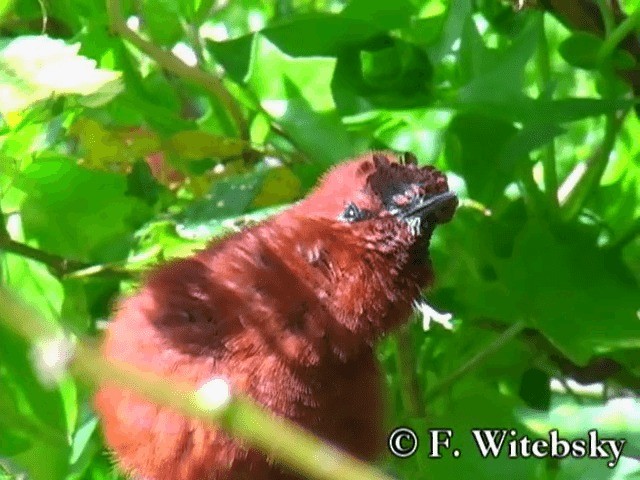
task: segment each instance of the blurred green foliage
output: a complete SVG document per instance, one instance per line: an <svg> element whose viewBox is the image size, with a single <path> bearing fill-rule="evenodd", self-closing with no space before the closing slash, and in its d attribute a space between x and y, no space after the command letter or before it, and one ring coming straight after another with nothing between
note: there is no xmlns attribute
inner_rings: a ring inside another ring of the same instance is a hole
<svg viewBox="0 0 640 480"><path fill-rule="evenodd" d="M51 322L62 322L72 330L96 336L116 297L134 287L137 273L165 259L186 255L215 238L261 220L304 196L323 172L343 159L374 148L413 152L421 163L444 169L463 202L453 222L438 229L430 250L438 280L427 296L435 307L454 314L453 332L436 325L425 333L418 321L380 344L379 353L389 388L389 426L409 425L424 433L428 427L453 428L461 458L429 459L426 446L410 459L383 458L384 467L401 479L443 478L620 479L640 476L640 128L632 79L639 59L632 48L619 48L621 14L635 15L640 2L622 1L621 12L608 11L610 2L598 2L604 31L579 31L558 14L491 0L351 0L149 0L121 2L126 24L152 48L145 51L110 30L106 3L93 0L0 0L0 277ZM20 478L25 470L35 480L120 478L103 446L87 386L68 378L51 391L39 385L29 363L29 346L6 331L0 322L0 478ZM468 431L480 427L508 427L543 439L552 428L573 439L594 428L611 437L627 439L626 456L611 470L602 459L480 459ZM241 114L240 119L193 74L196 69L218 77ZM161 54L169 51L191 67L176 73ZM517 337L501 343L505 329L520 322L526 327ZM497 342L501 347L466 370L469 361ZM412 395L419 408L407 407Z"/></svg>

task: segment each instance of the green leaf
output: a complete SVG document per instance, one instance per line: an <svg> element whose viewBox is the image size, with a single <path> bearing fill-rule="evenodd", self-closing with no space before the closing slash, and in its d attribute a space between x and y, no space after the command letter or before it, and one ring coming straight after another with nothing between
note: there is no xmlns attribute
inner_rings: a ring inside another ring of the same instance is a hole
<svg viewBox="0 0 640 480"><path fill-rule="evenodd" d="M15 3L15 0L0 0L0 23L1 23L6 14L9 13L12 8L14 3Z"/></svg>
<svg viewBox="0 0 640 480"><path fill-rule="evenodd" d="M57 320L63 301L63 289L61 283L48 269L44 264L13 254L7 254L0 257L2 264L2 280L4 285L18 289L25 297L30 299L30 305L44 318L50 321ZM22 239L22 231L18 236L13 228L9 228L13 238Z"/></svg>
<svg viewBox="0 0 640 480"><path fill-rule="evenodd" d="M117 130L107 128L99 122L91 118L81 117L75 121L69 130L69 134L77 137L84 152L85 165L91 168L110 170L117 166L121 166L122 170L126 170L126 165L160 150L162 146L159 138L154 132L142 129L130 129L126 128Z"/></svg>
<svg viewBox="0 0 640 480"><path fill-rule="evenodd" d="M476 98L475 100L467 99L461 101L443 102L443 107L448 107L463 112L473 112L513 122L519 122L525 124L560 124L580 120L585 118L598 116L619 110L624 110L629 108L633 105L633 101L626 99L573 98L569 97L556 100L536 99L521 95L497 97L495 98Z"/></svg>
<svg viewBox="0 0 640 480"><path fill-rule="evenodd" d="M511 458L507 456L508 451L505 447L497 458L490 457L482 458L471 431L475 429L515 429L521 436L529 433L522 423L514 414L514 399L504 395L474 378L467 380L464 385L460 385L457 394L448 400L443 412L435 415L430 419L430 426L453 430L452 450L442 450L442 458L427 458L430 449L424 442L422 452L424 469L433 478L467 478L468 472L473 472L473 478L491 480L498 478L529 478L530 472L542 460L517 458ZM454 448L460 450L460 456L456 458L451 453ZM425 440L430 439L420 432Z"/></svg>
<svg viewBox="0 0 640 480"><path fill-rule="evenodd" d="M246 150L251 147L246 141L212 134L205 132L196 130L179 132L173 135L167 142L167 146L172 153L185 160L198 160L206 158L223 158L240 156Z"/></svg>
<svg viewBox="0 0 640 480"><path fill-rule="evenodd" d="M363 43L384 31L385 30L370 22L370 19L357 18L350 18L345 15L317 14L298 15L270 27L259 33L264 36L286 54L296 57L303 56L335 56L341 50L348 46ZM305 38L304 42L300 42L300 38Z"/></svg>
<svg viewBox="0 0 640 480"><path fill-rule="evenodd" d="M255 93L266 112L287 130L298 146L316 162L318 172L343 159L352 156L356 151L335 110L330 87L331 80L336 60L327 58L291 58L276 48L274 44L259 34L256 38L252 55L254 59L246 83Z"/></svg>
<svg viewBox="0 0 640 480"><path fill-rule="evenodd" d="M4 441L4 446L8 451L13 450L13 460L28 470L32 479L48 479L55 480L63 478L65 472L68 447L65 414L59 388L47 389L41 385L33 370L31 359L31 347L25 341L6 330L0 321L0 385L0 404L3 414L0 423L4 428L8 428L8 434ZM47 454L38 459L38 454Z"/></svg>
<svg viewBox="0 0 640 480"><path fill-rule="evenodd" d="M393 2L389 2L384 0L351 0L340 14L340 17L362 20L377 26L381 30L389 30L406 27L409 23L411 15L415 13L416 8L412 3L407 0L397 0Z"/></svg>
<svg viewBox="0 0 640 480"><path fill-rule="evenodd" d="M237 217L246 212L256 209L283 203L288 203L299 197L301 190L300 180L287 168L281 167L254 171L246 174L230 176L216 181L206 199L192 204L185 210L183 228L194 230L200 225L204 225L212 222L217 226L221 220Z"/></svg>
<svg viewBox="0 0 640 480"><path fill-rule="evenodd" d="M252 49L258 35L265 37L282 52L294 57L335 57L346 48L363 44L383 33L384 29L370 22L369 18L362 18L361 6L354 6L352 12L353 16L319 13L295 15L275 23L257 33L222 42L207 41L206 45L219 62L223 64L232 77L241 82L249 72ZM390 21L381 16L379 20L383 22ZM306 40L301 43L300 38Z"/></svg>
<svg viewBox="0 0 640 480"><path fill-rule="evenodd" d="M128 232L142 223L151 213L149 207L142 201L126 194L127 184L125 177L113 173L86 169L65 158L42 159L26 168L16 182L16 187L27 195L21 207L25 238L37 240L40 247L46 251L77 260L103 262L125 259L131 240Z"/></svg>
<svg viewBox="0 0 640 480"><path fill-rule="evenodd" d="M549 410L551 398L550 385L550 376L545 372L536 368L532 368L525 371L522 376L519 391L519 395L529 407L538 410Z"/></svg>
<svg viewBox="0 0 640 480"><path fill-rule="evenodd" d="M517 129L510 123L477 115L458 115L451 122L447 131L449 145L448 166L454 171L461 174L465 179L470 197L489 205L502 195L504 188L512 179L517 165L521 158L508 157L501 161L497 161L517 133ZM491 176L486 175L488 171L492 172Z"/></svg>
<svg viewBox="0 0 640 480"><path fill-rule="evenodd" d="M489 100L502 101L516 97L521 94L523 87L524 73L526 64L533 54L537 45L540 23L534 19L529 22L513 41L509 47L491 54L484 46L483 40L479 36L473 22L470 18L465 28L466 34L463 38L461 57L465 57L465 51L469 50L466 70L469 81L458 92L460 101L471 103L481 99L485 102Z"/></svg>
<svg viewBox="0 0 640 480"><path fill-rule="evenodd" d="M461 36L464 27L471 15L473 10L473 2L470 0L459 0L455 3L447 3L448 7L441 34L436 42L428 48L428 52L432 62L436 64L440 63L444 56L448 54L455 43Z"/></svg>
<svg viewBox="0 0 640 480"><path fill-rule="evenodd" d="M180 3L172 0L142 0L142 7L144 22L145 26L154 42L163 46L172 46L180 40L184 34L180 20L181 14L180 7Z"/></svg>
<svg viewBox="0 0 640 480"><path fill-rule="evenodd" d="M2 428L2 435L0 435L0 455L7 457L10 457L26 450L31 447L32 443L28 437L22 432L20 430L16 431L10 428L1 421L0 422L0 428Z"/></svg>
<svg viewBox="0 0 640 480"><path fill-rule="evenodd" d="M149 166L145 161L139 160L133 166L132 170L127 176L127 194L139 198L152 207L158 201L161 188L160 184L156 181L152 174Z"/></svg>
<svg viewBox="0 0 640 480"><path fill-rule="evenodd" d="M80 95L82 104L93 106L101 105L109 101L122 90L119 73L97 68L94 61L78 55L80 44L66 45L62 40L55 40L45 36L24 36L14 39L0 40L0 113L5 116L14 112L18 112L39 101L55 95Z"/></svg>
<svg viewBox="0 0 640 480"><path fill-rule="evenodd" d="M99 443L95 437L97 432L98 420L95 416L91 416L80 425L73 437L72 448L69 461L70 460L71 466L70 471L71 475L79 475L88 468L94 456L98 453Z"/></svg>
<svg viewBox="0 0 640 480"><path fill-rule="evenodd" d="M560 44L559 49L560 55L571 65L588 70L594 70L599 67L598 54L603 41L600 37L588 32L579 31L573 33Z"/></svg>
<svg viewBox="0 0 640 480"><path fill-rule="evenodd" d="M64 299L60 311L60 318L62 323L72 331L80 334L87 332L89 327L91 318L87 302L87 298L84 286L84 282L80 279L67 278L61 281L64 289Z"/></svg>
<svg viewBox="0 0 640 480"><path fill-rule="evenodd" d="M509 294L516 303L517 310L514 314L529 320L549 338L551 342L576 363L585 365L593 354L604 354L615 350L638 348L640 344L640 332L637 313L640 308L640 287L627 274L614 253L597 249L592 239L579 232L565 232L560 238L553 234L544 224L530 220L516 237L512 255L508 259L496 261L498 279L508 290Z"/></svg>
<svg viewBox="0 0 640 480"><path fill-rule="evenodd" d="M568 458L562 462L559 478L566 479L592 478L602 480L613 478L622 480L635 477L629 475L630 472L637 472L638 462L631 459L640 456L640 429L636 420L640 414L640 403L635 398L620 398L612 399L601 405L577 405L574 400L566 395L554 400L554 406L549 412L545 413L522 409L517 414L527 426L541 436L548 435L549 430L558 429L561 438L585 438L587 430L595 429L598 433L599 438L625 439L623 455L631 458L622 457L613 469L607 466L607 459L577 459Z"/></svg>

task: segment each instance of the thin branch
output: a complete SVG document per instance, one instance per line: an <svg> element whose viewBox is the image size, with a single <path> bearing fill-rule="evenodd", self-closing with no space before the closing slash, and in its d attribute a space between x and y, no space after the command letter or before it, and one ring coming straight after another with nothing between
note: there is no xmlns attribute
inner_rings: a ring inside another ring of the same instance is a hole
<svg viewBox="0 0 640 480"><path fill-rule="evenodd" d="M608 37L615 27L616 23L615 15L608 0L594 0L599 9L602 20L604 31L604 36Z"/></svg>
<svg viewBox="0 0 640 480"><path fill-rule="evenodd" d="M51 254L25 244L18 242L7 237L2 237L0 240L0 250L12 253L34 260L47 266L53 271L56 276L62 276L66 273L72 270L87 266L81 262L67 259L54 254Z"/></svg>
<svg viewBox="0 0 640 480"><path fill-rule="evenodd" d="M50 268L54 275L59 278L84 277L88 276L114 278L131 278L133 272L115 264L94 265L75 260L69 259L53 254L44 251L14 240L6 236L0 236L0 250L18 255L36 261L45 265Z"/></svg>
<svg viewBox="0 0 640 480"><path fill-rule="evenodd" d="M636 8L636 10L628 17L623 20L611 33L604 41L598 53L598 58L601 63L608 59L618 47L618 45L626 39L637 28L640 21L640 8Z"/></svg>
<svg viewBox="0 0 640 480"><path fill-rule="evenodd" d="M326 443L292 422L266 411L252 400L228 390L228 383L216 378L216 386L225 387L216 389L215 393L203 388L195 391L191 385L174 381L169 383L165 377L133 369L125 363L112 361L101 355L93 342L77 338L72 340L56 325L44 321L22 302L18 301L8 290L0 287L0 318L13 330L35 344L57 347L59 363L55 365L47 364L48 369L63 372L67 366L78 378L97 385L108 384L132 390L157 404L168 407L219 428L257 448L275 460L310 478L328 480L393 480L390 476ZM44 377L51 372L40 372Z"/></svg>
<svg viewBox="0 0 640 480"><path fill-rule="evenodd" d="M401 390L401 394L403 406L408 415L416 417L424 415L423 403L421 399L419 384L415 374L416 366L416 361L411 344L411 337L408 329L409 325L406 325L396 333L396 358Z"/></svg>
<svg viewBox="0 0 640 480"><path fill-rule="evenodd" d="M540 14L540 29L538 47L536 54L536 63L538 71L539 89L539 97L552 98L551 81L551 71L549 47L546 35L544 14ZM549 143L543 151L542 156L545 193L553 211L556 211L558 204L557 192L558 188L558 181L556 169L556 163L555 140L552 138Z"/></svg>
<svg viewBox="0 0 640 480"><path fill-rule="evenodd" d="M615 144L616 137L626 115L626 111L622 113L612 113L607 116L604 138L596 153L585 163L578 164L565 180L558 190L560 204L562 209L561 214L564 220L572 219L579 213L592 191L597 188L604 173L611 153Z"/></svg>
<svg viewBox="0 0 640 480"><path fill-rule="evenodd" d="M525 328L525 322L519 321L507 329L497 338L461 366L445 379L427 391L425 395L425 401L429 401L433 399L449 389L452 385L465 375L479 366L487 359L520 334Z"/></svg>
<svg viewBox="0 0 640 480"><path fill-rule="evenodd" d="M537 0L537 6L549 12L573 31L584 31L592 33L602 38L609 37L616 29L616 25L622 24L628 18L620 7L620 2L616 0L597 1L604 9L599 8L595 5L593 0ZM636 35L628 35L616 43L617 47L630 53L636 60L640 60L640 41ZM632 88L637 97L640 92L640 68L616 71L618 76L624 79ZM604 18L601 11L605 13Z"/></svg>
<svg viewBox="0 0 640 480"><path fill-rule="evenodd" d="M119 34L125 39L154 60L164 69L173 73L186 80L198 85L223 105L233 121L241 137L245 139L249 138L248 128L240 106L224 85L221 80L214 75L204 71L197 67L192 67L187 65L174 55L160 48L144 39L135 32L129 29L122 14L120 0L106 0L110 21L110 25L113 32Z"/></svg>
<svg viewBox="0 0 640 480"><path fill-rule="evenodd" d="M205 64L205 58L203 46L198 26L194 24L186 23L182 26L187 35L189 39L196 56L198 64L201 66Z"/></svg>
<svg viewBox="0 0 640 480"><path fill-rule="evenodd" d="M547 210L543 193L538 186L533 176L533 173L530 162L522 162L517 168L518 177L520 181L519 184L525 203L531 213L535 216L543 216L546 210Z"/></svg>

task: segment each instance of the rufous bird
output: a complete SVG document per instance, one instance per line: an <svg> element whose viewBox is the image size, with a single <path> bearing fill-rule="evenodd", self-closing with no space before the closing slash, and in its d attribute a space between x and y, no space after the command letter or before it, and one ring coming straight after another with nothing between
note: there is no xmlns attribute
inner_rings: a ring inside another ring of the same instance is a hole
<svg viewBox="0 0 640 480"><path fill-rule="evenodd" d="M376 339L408 320L413 302L434 279L427 249L435 225L450 221L459 202L448 188L446 177L431 166L418 167L413 154L398 156L388 152L372 152L334 167L304 200L262 223L228 237L189 258L173 261L151 271L137 293L121 302L108 328L103 346L104 356L165 377L198 386L215 376L226 379L233 391L244 393L279 416L285 417L359 458L371 461L383 452L386 437L383 425L383 385L373 349ZM102 420L105 439L123 470L136 478L148 480L278 480L300 478L222 431L147 401L128 390L103 384L95 397L95 407Z"/></svg>

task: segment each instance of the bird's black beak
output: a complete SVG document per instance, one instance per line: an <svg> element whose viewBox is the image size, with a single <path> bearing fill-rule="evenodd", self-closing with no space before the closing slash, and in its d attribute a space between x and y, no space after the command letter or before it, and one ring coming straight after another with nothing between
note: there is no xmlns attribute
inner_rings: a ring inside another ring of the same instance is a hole
<svg viewBox="0 0 640 480"><path fill-rule="evenodd" d="M450 221L458 205L458 199L454 192L449 191L426 197L421 197L404 209L399 212L398 217L407 221L411 225L411 229L415 234L419 230L423 231L438 224Z"/></svg>
<svg viewBox="0 0 640 480"><path fill-rule="evenodd" d="M447 223L452 217L458 204L458 199L454 192L448 191L428 197L421 198L416 202L412 204L409 208L401 213L401 216L405 218L418 216L424 219L431 216L435 218L439 223Z"/></svg>

